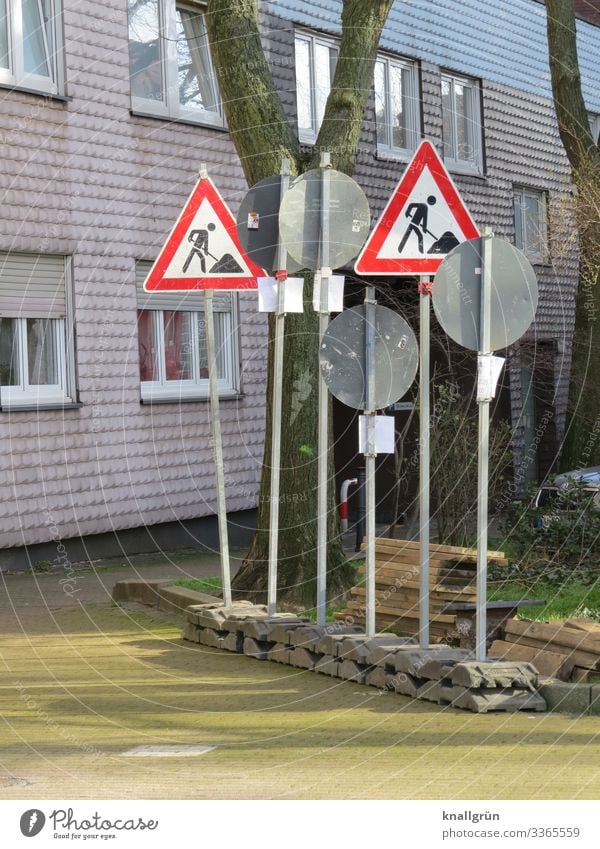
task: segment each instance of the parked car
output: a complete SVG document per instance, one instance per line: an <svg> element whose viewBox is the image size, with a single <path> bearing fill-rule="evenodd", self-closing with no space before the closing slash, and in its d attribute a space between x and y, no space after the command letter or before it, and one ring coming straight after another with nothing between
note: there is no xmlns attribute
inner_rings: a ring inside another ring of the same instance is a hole
<svg viewBox="0 0 600 849"><path fill-rule="evenodd" d="M545 511L536 514L534 525L537 528L547 527L554 518L568 518L570 514L580 513L587 498L596 510L600 510L600 466L561 473L549 482L543 483L536 495L534 502L534 508Z"/></svg>

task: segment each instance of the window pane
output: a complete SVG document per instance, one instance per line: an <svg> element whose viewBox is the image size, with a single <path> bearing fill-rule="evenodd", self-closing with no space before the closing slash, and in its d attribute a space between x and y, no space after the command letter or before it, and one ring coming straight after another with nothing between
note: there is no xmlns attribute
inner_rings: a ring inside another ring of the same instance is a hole
<svg viewBox="0 0 600 849"><path fill-rule="evenodd" d="M163 315L164 319L165 377L167 381L174 380L189 380L193 377L192 369L191 320L191 313L176 311L164 311Z"/></svg>
<svg viewBox="0 0 600 849"><path fill-rule="evenodd" d="M202 13L177 8L176 12L179 100L181 105L214 112L219 112L219 104L209 48L208 38Z"/></svg>
<svg viewBox="0 0 600 849"><path fill-rule="evenodd" d="M208 379L209 375L208 366L208 360L206 346L206 328L205 319L203 314L198 314L198 336L197 341L199 356L199 375L200 379Z"/></svg>
<svg viewBox="0 0 600 849"><path fill-rule="evenodd" d="M310 63L310 45L307 40L297 38L295 41L295 58L298 126L300 133L305 132L312 132L313 128L312 115L312 97Z"/></svg>
<svg viewBox="0 0 600 849"><path fill-rule="evenodd" d="M407 71L392 65L390 69L390 85L392 128L392 145L397 148L406 148L411 147L408 134L410 109L409 98L409 75Z"/></svg>
<svg viewBox="0 0 600 849"><path fill-rule="evenodd" d="M540 199L534 195L525 194L525 246L527 252L537 255L541 255L543 242L542 235L542 205Z"/></svg>
<svg viewBox="0 0 600 849"><path fill-rule="evenodd" d="M456 159L475 162L475 154L473 142L474 135L473 101L473 91L471 87L465 85L456 80L454 84L455 94L456 120L457 140L457 148Z"/></svg>
<svg viewBox="0 0 600 849"><path fill-rule="evenodd" d="M215 349L217 364L217 379L226 379L230 357L230 335L231 317L230 313L223 313L215 312L214 316L215 334ZM209 374L206 346L206 326L203 313L198 315L198 345L200 369L199 378L208 380Z"/></svg>
<svg viewBox="0 0 600 849"><path fill-rule="evenodd" d="M443 149L444 157L448 159L455 158L454 136L452 115L453 111L452 86L450 79L442 78L442 106L443 128Z"/></svg>
<svg viewBox="0 0 600 849"><path fill-rule="evenodd" d="M56 326L55 320L41 319L26 319L27 331L27 353L29 385L55 385L59 384Z"/></svg>
<svg viewBox="0 0 600 849"><path fill-rule="evenodd" d="M0 0L0 68L9 68L10 66L9 60L8 39L8 27L7 4L7 0Z"/></svg>
<svg viewBox="0 0 600 849"><path fill-rule="evenodd" d="M377 139L378 144L387 146L389 145L387 127L388 120L387 115L385 81L385 64L382 62L376 62L375 67L374 79L375 99Z"/></svg>
<svg viewBox="0 0 600 849"><path fill-rule="evenodd" d="M515 246L522 250L523 248L523 230L522 205L522 195L519 193L514 195L514 214L515 236Z"/></svg>
<svg viewBox="0 0 600 849"><path fill-rule="evenodd" d="M18 358L17 319L3 318L0 321L0 384L3 386L14 386L20 384Z"/></svg>
<svg viewBox="0 0 600 849"><path fill-rule="evenodd" d="M26 73L32 73L43 76L50 77L50 67L48 45L48 33L46 29L51 23L51 10L47 9L46 22L44 20L44 12L42 8L41 0L22 0L23 40L23 48L24 68Z"/></svg>
<svg viewBox="0 0 600 849"><path fill-rule="evenodd" d="M315 79L316 117L316 128L317 132L322 123L326 104L331 89L332 73L332 68L335 67L335 53L332 57L332 52L329 46L317 43L314 45Z"/></svg>
<svg viewBox="0 0 600 849"><path fill-rule="evenodd" d="M131 86L132 96L157 101L163 101L163 77L162 73L158 0L129 0L129 49Z"/></svg>
<svg viewBox="0 0 600 849"><path fill-rule="evenodd" d="M157 348L155 334L154 310L138 310L138 342L140 373L140 381L153 381L158 379L157 358L156 360Z"/></svg>

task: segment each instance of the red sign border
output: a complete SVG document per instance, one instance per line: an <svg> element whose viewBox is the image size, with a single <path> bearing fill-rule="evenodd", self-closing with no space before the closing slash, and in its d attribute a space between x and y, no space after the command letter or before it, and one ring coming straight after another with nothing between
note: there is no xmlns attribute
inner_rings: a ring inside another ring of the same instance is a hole
<svg viewBox="0 0 600 849"><path fill-rule="evenodd" d="M480 234L455 185L432 143L427 140L423 140L414 155L384 210L373 232L361 252L355 264L355 272L362 276L414 276L435 274L445 257L434 258L412 259L393 258L387 259L378 258L378 254L423 171L428 167L436 184L460 227L466 239L477 238ZM371 262L370 268L364 266Z"/></svg>
<svg viewBox="0 0 600 849"><path fill-rule="evenodd" d="M247 256L239 241L236 222L213 182L209 177L202 177L197 182L150 272L144 283L144 290L148 292L180 292L214 290L227 291L254 290L258 288L257 278L265 276L265 272ZM226 228L227 232L253 276L212 278L165 278L164 276L173 258L184 238L201 204L205 198L209 201L222 225Z"/></svg>

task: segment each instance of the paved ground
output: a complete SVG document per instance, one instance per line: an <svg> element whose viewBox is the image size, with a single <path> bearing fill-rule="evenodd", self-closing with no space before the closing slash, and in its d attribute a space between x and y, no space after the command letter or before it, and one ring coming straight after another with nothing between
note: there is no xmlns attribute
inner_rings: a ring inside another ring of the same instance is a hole
<svg viewBox="0 0 600 849"><path fill-rule="evenodd" d="M60 575L5 576L0 607L0 719L0 797L42 799L97 798L472 798L593 799L600 791L600 719L538 714L478 716L393 695L379 695L377 690L182 642L178 622L138 609L125 614L109 602L111 584L132 570L115 568L77 574L75 597L65 594ZM141 575L215 575L216 559L195 554L171 564L136 565ZM155 744L197 744L217 747L200 757L128 758L122 754L133 746Z"/></svg>

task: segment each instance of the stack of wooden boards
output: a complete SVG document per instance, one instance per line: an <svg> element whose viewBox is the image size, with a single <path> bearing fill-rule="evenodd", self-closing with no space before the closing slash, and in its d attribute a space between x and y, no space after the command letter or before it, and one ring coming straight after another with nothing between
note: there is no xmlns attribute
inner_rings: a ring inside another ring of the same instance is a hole
<svg viewBox="0 0 600 849"><path fill-rule="evenodd" d="M546 623L527 620L511 619L506 623L504 641L497 640L490 647L489 656L514 661L524 661L532 663L541 675L562 680L586 681L591 674L600 672L600 623L584 620L572 619Z"/></svg>
<svg viewBox="0 0 600 849"><path fill-rule="evenodd" d="M420 548L418 541L396 540L380 538L376 540L376 627L378 631L390 631L401 635L416 636L419 630ZM430 632L432 640L457 637L454 614L441 613L442 608L452 602L476 602L476 571L477 553L474 549L432 544L430 548ZM337 620L351 620L357 624L365 624L365 613L366 591L364 585L352 588L349 602L345 610L334 615ZM491 551L488 555L488 563L507 565L503 553ZM364 564L359 571L364 577Z"/></svg>

